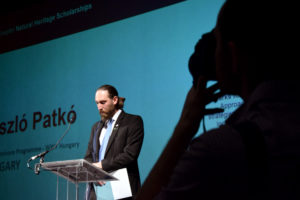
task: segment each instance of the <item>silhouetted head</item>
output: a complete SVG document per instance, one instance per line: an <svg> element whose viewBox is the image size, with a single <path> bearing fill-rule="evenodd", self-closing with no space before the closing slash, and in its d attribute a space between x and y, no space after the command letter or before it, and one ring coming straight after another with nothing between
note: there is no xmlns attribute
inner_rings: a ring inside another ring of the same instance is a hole
<svg viewBox="0 0 300 200"><path fill-rule="evenodd" d="M271 1L262 1L254 0L250 1L232 0L227 0L221 9L219 13L217 24L215 29L216 43L216 68L217 78L221 84L223 91L230 94L237 94L241 95L246 86L248 94L260 83L267 80L290 79L295 79L295 58L292 53L296 50L292 46L293 42L296 42L296 37L293 36L294 32L291 28L295 28L296 20L293 16L292 8L295 3L291 3Z"/></svg>

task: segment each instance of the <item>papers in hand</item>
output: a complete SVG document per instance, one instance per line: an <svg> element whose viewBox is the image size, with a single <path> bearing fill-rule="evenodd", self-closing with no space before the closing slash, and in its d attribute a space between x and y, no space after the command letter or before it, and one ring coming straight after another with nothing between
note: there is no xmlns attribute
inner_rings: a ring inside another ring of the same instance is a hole
<svg viewBox="0 0 300 200"><path fill-rule="evenodd" d="M120 199L130 197L132 196L132 194L129 180L128 175L128 173L126 168L121 168L123 169L120 169L111 173L110 174L119 180L112 181L110 182L113 195L114 199Z"/></svg>

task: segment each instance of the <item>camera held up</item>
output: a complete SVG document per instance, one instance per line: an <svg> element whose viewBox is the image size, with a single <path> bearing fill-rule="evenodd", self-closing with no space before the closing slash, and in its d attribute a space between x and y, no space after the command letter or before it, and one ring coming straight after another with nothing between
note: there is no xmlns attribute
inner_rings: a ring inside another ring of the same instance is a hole
<svg viewBox="0 0 300 200"><path fill-rule="evenodd" d="M216 80L215 54L216 46L216 41L215 36L212 29L212 31L207 33L203 34L201 39L198 42L195 47L194 53L191 56L189 60L189 70L193 78L193 85L196 86L198 79L200 75L204 76L206 79L211 80Z"/></svg>

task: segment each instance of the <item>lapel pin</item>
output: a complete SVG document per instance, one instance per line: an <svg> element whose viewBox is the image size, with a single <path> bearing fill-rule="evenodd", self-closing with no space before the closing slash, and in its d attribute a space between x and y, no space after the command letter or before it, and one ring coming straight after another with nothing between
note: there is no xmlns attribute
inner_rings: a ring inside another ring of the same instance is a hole
<svg viewBox="0 0 300 200"><path fill-rule="evenodd" d="M120 124L116 124L114 128L114 131L118 129L119 125Z"/></svg>

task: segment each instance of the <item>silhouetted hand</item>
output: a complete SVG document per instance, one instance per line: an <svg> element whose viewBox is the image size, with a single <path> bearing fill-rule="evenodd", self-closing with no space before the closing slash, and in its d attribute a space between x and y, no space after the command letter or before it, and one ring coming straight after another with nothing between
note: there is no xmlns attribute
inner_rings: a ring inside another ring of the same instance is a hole
<svg viewBox="0 0 300 200"><path fill-rule="evenodd" d="M219 89L218 84L215 84L208 88L206 88L207 80L203 77L199 77L197 85L197 87L192 87L188 93L185 102L180 119L177 126L182 126L188 130L189 130L188 134L195 134L198 130L200 123L200 122L204 115L217 113L219 112L223 112L223 109L218 108L212 109L205 109L206 105L212 102L214 102L223 95L219 92L215 92Z"/></svg>
<svg viewBox="0 0 300 200"><path fill-rule="evenodd" d="M174 131L164 150L147 178L144 183L135 200L152 200L157 193L161 190L162 186L166 185L169 179L176 164L184 151L185 151L194 135L197 133L201 120L205 114L210 114L223 111L220 109L205 109L205 106L210 103L217 100L221 95L220 93L215 93L218 89L218 85L214 85L208 88L205 87L207 82L204 77L199 77L197 87L192 87L188 93L185 102L181 115L180 119L176 126Z"/></svg>

